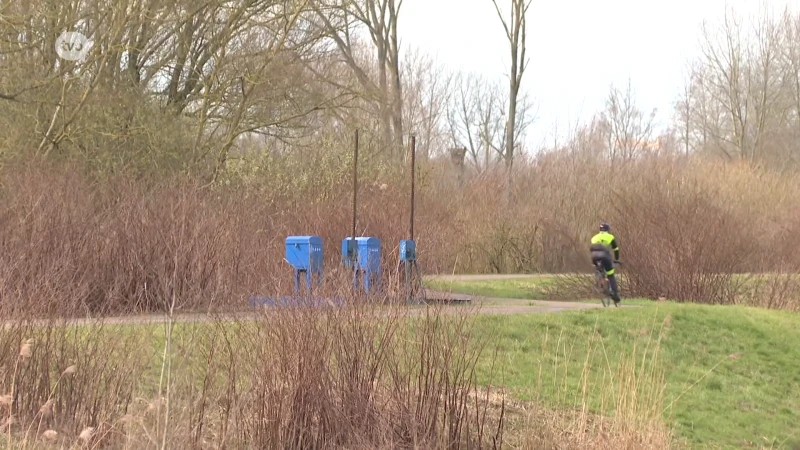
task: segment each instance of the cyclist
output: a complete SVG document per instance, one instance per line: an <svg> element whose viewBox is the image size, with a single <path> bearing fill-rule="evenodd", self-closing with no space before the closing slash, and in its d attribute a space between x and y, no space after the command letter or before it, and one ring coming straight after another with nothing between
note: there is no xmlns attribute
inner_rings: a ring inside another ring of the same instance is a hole
<svg viewBox="0 0 800 450"><path fill-rule="evenodd" d="M607 276L612 293L612 298L617 305L620 301L617 283L615 276L614 264L619 263L619 247L616 239L614 235L610 233L611 227L605 222L600 225L599 232L591 238L591 245L590 249L592 262L595 266L600 261ZM613 262L612 259L612 250L613 252Z"/></svg>

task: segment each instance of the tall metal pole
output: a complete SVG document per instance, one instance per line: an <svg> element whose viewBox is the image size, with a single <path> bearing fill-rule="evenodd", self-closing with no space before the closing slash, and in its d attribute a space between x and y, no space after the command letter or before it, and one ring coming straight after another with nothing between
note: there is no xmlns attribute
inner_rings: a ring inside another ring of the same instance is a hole
<svg viewBox="0 0 800 450"><path fill-rule="evenodd" d="M413 134L410 138L411 166L411 187L410 220L409 239L413 242L414 236L414 220L415 198L415 137ZM411 285L411 261L405 261L404 266L406 300L407 305L411 303L412 292Z"/></svg>
<svg viewBox="0 0 800 450"><path fill-rule="evenodd" d="M411 193L410 216L410 239L414 241L414 225L415 203L415 146L415 137L413 134L410 141L411 145Z"/></svg>
<svg viewBox="0 0 800 450"><path fill-rule="evenodd" d="M353 172L353 191L352 228L352 232L351 236L355 244L356 223L357 217L357 201L358 179L358 163L359 141L358 129L356 128L354 138L354 149Z"/></svg>
<svg viewBox="0 0 800 450"><path fill-rule="evenodd" d="M358 262L357 253L356 232L357 210L358 173L359 132L356 128L354 136L354 149L353 172L353 193L351 242L352 250L350 255L354 278L354 289L358 290Z"/></svg>

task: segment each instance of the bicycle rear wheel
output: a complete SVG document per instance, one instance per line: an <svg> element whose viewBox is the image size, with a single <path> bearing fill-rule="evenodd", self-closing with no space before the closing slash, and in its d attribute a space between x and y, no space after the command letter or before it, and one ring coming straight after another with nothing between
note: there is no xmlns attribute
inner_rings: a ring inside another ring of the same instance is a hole
<svg viewBox="0 0 800 450"><path fill-rule="evenodd" d="M603 280L603 290L601 300L604 307L608 307L609 306L611 302L611 298L609 294L609 289L607 280Z"/></svg>

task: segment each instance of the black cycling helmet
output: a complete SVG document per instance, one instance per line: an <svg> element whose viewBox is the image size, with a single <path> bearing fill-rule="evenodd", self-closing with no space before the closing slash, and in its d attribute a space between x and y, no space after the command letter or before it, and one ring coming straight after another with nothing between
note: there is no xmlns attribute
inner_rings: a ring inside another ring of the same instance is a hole
<svg viewBox="0 0 800 450"><path fill-rule="evenodd" d="M609 224L604 222L603 221L600 225L599 229L600 231L609 232L611 228Z"/></svg>

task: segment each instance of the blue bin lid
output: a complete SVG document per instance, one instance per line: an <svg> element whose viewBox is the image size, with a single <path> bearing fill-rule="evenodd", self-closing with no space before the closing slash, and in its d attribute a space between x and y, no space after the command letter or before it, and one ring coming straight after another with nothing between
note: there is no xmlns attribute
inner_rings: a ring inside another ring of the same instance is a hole
<svg viewBox="0 0 800 450"><path fill-rule="evenodd" d="M359 245L380 244L380 240L378 238L374 237L356 237L356 241ZM352 237L349 236L345 238L344 237L343 241L352 241Z"/></svg>
<svg viewBox="0 0 800 450"><path fill-rule="evenodd" d="M322 242L321 237L313 235L307 235L305 236L288 236L286 239L286 244L295 244L299 243L303 244L307 243L314 244L321 244Z"/></svg>

